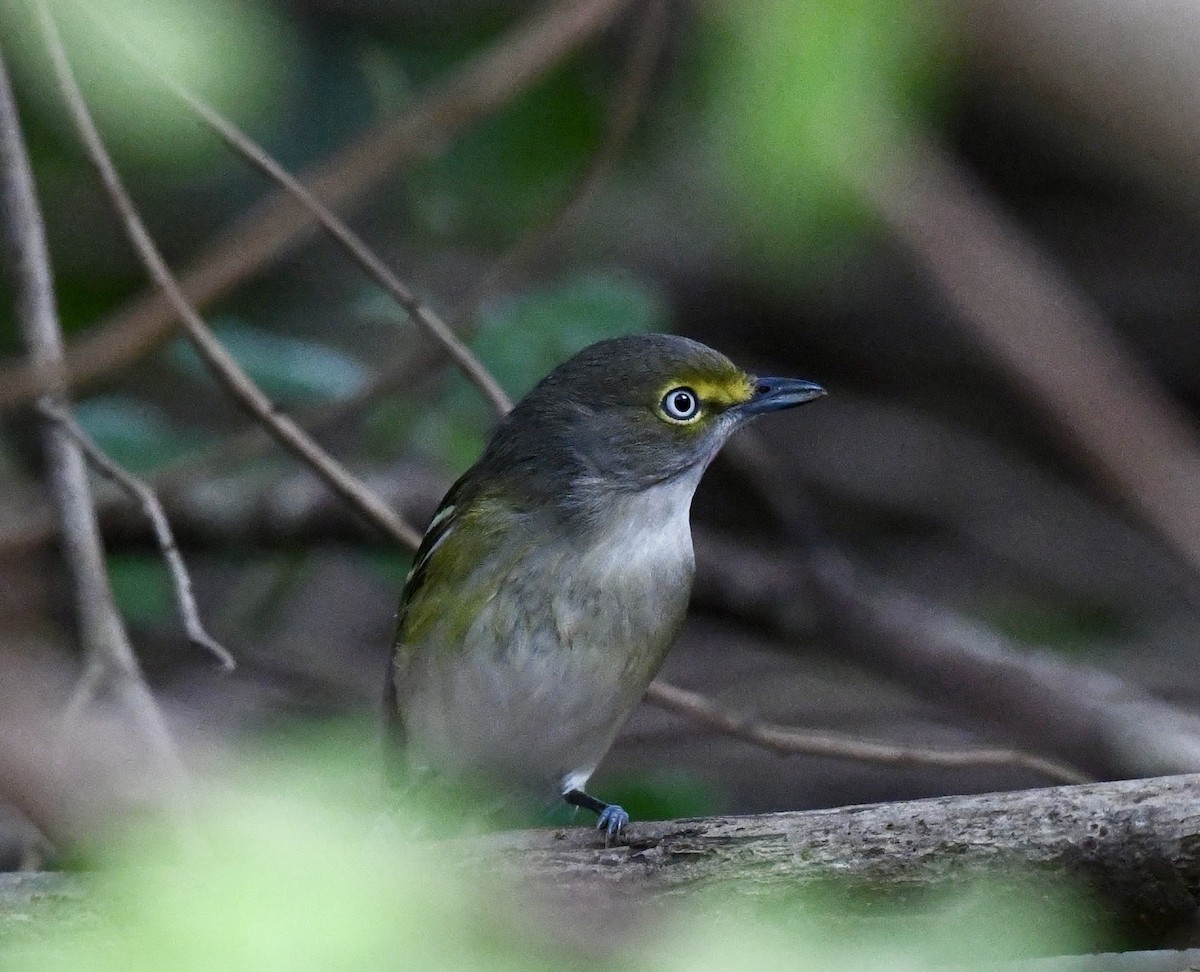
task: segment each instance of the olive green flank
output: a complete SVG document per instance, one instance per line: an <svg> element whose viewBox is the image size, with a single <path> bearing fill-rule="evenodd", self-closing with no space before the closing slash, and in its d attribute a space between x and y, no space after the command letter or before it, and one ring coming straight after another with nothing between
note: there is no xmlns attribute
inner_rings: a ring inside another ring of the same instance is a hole
<svg viewBox="0 0 1200 972"><path fill-rule="evenodd" d="M480 497L455 516L456 521L427 559L419 588L410 592L402 624L401 640L411 644L420 643L436 627L440 628L438 640L441 645L453 647L460 644L483 606L494 594L506 571L494 571L487 575L496 581L492 584L479 584L481 574L475 569L496 552L514 514L510 505L495 497ZM448 589L456 592L453 598L444 597Z"/></svg>

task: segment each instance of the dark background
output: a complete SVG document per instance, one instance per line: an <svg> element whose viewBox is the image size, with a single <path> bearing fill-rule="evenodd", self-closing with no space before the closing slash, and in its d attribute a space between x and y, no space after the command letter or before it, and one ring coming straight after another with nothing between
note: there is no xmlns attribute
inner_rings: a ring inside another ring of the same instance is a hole
<svg viewBox="0 0 1200 972"><path fill-rule="evenodd" d="M1167 4L979 3L943 7L917 3L669 4L659 26L640 4L506 108L388 177L347 213L353 225L433 308L472 327L476 351L514 396L575 349L614 332L669 329L705 340L748 368L821 381L829 398L756 427L758 452L802 503L805 530L787 529L734 465L718 461L696 497L700 552L713 535L761 558L802 556L814 542L939 610L960 613L1029 652L1110 671L1189 711L1196 707L1197 578L1179 542L1146 516L1137 491L1111 474L965 320L963 299L1002 323L1011 309L995 291L951 298L931 266L971 248L969 229L941 218L941 242L916 247L867 185L885 185L895 206L922 203L893 172L931 146L965 190L955 198L1002 225L1016 252L1045 269L1030 299L1044 299L1046 281L1084 301L1089 325L1127 354L1112 371L1064 370L1063 383L1091 389L1101 415L1132 364L1190 419L1200 399L1196 115L1200 17ZM110 504L106 517L113 580L150 680L182 737L257 740L316 719L374 718L406 555L332 509L292 462L269 448L250 458L230 456L227 443L249 424L174 340L78 389L80 420L111 453L164 488L209 626L240 662L228 677L184 641L163 569L137 516ZM215 42L223 54L191 81L295 171L327 157L383 117L412 103L534 8L524 3L307 2L245 7L255 23L232 26L228 7L212 7L237 44L205 22L160 23L136 5L119 12L147 31L146 49ZM778 593L812 621L783 635L749 600L742 610L702 581L691 620L663 675L748 714L785 724L930 747L1021 742L1058 731L1012 720L863 662L845 628L799 583ZM595 786L642 816L778 810L1035 785L1045 778L1017 767L907 768L772 754L648 706L635 715ZM379 370L429 352L410 322L325 239L314 240L206 308L218 332L280 405L300 418L354 396ZM264 181L205 134L85 21L66 36L121 167L160 244L177 268L267 191ZM17 11L1 19L51 235L63 320L73 340L95 332L144 285L55 102L34 36ZM475 393L446 367L426 368L320 432L322 441L352 467L383 477L418 524L479 447L491 418ZM72 662L76 651L69 602L46 510L29 412L8 409L0 445L0 640L6 652ZM660 50L644 83L629 95L630 52L648 36ZM21 363L6 290L0 320L9 369ZM531 231L535 241L498 281L488 272ZM613 139L612 115L636 107L638 121L627 139ZM1020 353L1032 361L1049 354L1035 330ZM1118 774L1097 755L1092 775ZM983 253L980 274L1004 272ZM936 188L941 170L916 164ZM1114 415L1112 436L1131 434Z"/></svg>

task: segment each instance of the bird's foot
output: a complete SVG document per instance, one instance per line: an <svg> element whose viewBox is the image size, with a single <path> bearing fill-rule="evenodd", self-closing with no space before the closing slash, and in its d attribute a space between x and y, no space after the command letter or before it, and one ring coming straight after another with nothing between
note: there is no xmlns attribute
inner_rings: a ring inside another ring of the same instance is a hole
<svg viewBox="0 0 1200 972"><path fill-rule="evenodd" d="M630 816L621 806L614 804L608 804L599 814L596 829L605 831L606 842L621 833L630 821Z"/></svg>
<svg viewBox="0 0 1200 972"><path fill-rule="evenodd" d="M618 805L605 803L580 789L566 791L564 798L568 804L590 810L598 815L596 829L604 831L606 847L614 837L619 837L630 821L629 813Z"/></svg>

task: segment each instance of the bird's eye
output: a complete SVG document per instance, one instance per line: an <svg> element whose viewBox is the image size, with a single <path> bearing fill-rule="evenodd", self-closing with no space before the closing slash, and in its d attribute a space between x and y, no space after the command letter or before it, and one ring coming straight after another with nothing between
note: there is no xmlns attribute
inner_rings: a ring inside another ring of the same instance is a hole
<svg viewBox="0 0 1200 972"><path fill-rule="evenodd" d="M664 413L667 417L675 421L685 422L694 419L700 411L700 405L698 397L694 391L687 387L677 387L667 392L662 399L661 406Z"/></svg>

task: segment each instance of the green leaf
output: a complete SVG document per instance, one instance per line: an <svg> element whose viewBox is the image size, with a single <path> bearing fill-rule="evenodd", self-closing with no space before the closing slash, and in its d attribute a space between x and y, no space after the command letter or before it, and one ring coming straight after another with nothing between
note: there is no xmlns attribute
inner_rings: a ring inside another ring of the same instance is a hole
<svg viewBox="0 0 1200 972"><path fill-rule="evenodd" d="M482 309L480 335L474 348L513 397L519 398L553 367L591 343L619 335L664 329L669 324L666 298L650 283L619 272L590 272L542 289L511 296Z"/></svg>
<svg viewBox="0 0 1200 972"><path fill-rule="evenodd" d="M132 472L149 470L167 463L195 449L205 441L205 436L191 430L182 430L158 407L141 400L115 395L101 395L86 399L77 406L75 416L80 425L104 452L116 462Z"/></svg>
<svg viewBox="0 0 1200 972"><path fill-rule="evenodd" d="M742 242L760 260L792 266L827 247L830 239L857 228L868 211L860 199L858 185L891 157L906 135L941 101L938 66L947 61L949 16L925 0L749 0L743 3L706 6L710 71L706 81L707 144L715 152L723 177L722 204Z"/></svg>
<svg viewBox="0 0 1200 972"><path fill-rule="evenodd" d="M214 325L214 332L231 354L268 396L282 404L291 405L344 400L354 396L367 382L370 373L363 365L341 352L312 340L282 336L225 317ZM192 376L207 376L208 371L189 344L179 341L171 349L171 362Z"/></svg>
<svg viewBox="0 0 1200 972"><path fill-rule="evenodd" d="M668 319L666 299L650 284L627 275L614 272L583 274L542 289L510 297L483 310L481 328L473 349L511 395L518 399L561 361L595 341L624 334L665 329ZM394 454L396 447L389 442L403 429L413 447L455 472L466 468L482 450L495 418L463 376L454 374L434 404L418 415L412 405L388 405L374 416L370 441Z"/></svg>
<svg viewBox="0 0 1200 972"><path fill-rule="evenodd" d="M159 625L169 621L174 611L173 596L169 573L158 554L114 554L108 558L108 570L117 604L122 614L131 624L145 626Z"/></svg>

